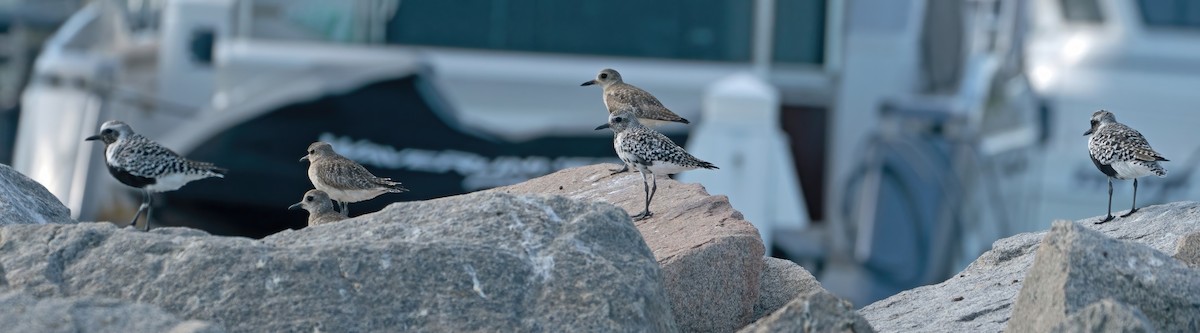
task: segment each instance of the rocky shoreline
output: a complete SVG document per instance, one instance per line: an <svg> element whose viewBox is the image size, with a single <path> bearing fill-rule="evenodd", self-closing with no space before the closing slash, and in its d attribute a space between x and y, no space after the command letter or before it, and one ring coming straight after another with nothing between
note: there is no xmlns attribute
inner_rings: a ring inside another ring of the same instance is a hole
<svg viewBox="0 0 1200 333"><path fill-rule="evenodd" d="M809 272L789 261L766 257L756 229L721 196L708 195L701 186L660 179L653 218L633 223L626 214L641 205L641 181L635 172L609 176L606 164L569 169L512 186L428 201L396 203L381 211L338 222L282 232L260 240L216 236L187 228L165 228L142 232L108 223L75 222L45 189L4 165L0 167L0 281L0 324L24 332L288 332L459 331L692 332L995 332L1100 332L1108 329L1200 332L1200 203L1184 202L1147 207L1133 217L1104 224L1058 221L1047 231L1017 235L1000 240L969 267L945 282L909 290L859 309L823 289Z"/></svg>

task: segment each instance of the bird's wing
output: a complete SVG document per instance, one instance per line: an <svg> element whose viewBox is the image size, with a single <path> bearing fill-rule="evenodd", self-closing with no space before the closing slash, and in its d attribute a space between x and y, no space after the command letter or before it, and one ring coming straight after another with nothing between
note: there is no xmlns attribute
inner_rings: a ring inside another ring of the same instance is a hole
<svg viewBox="0 0 1200 333"><path fill-rule="evenodd" d="M648 92L635 86L627 84L621 84L605 91L606 98L609 98L609 102L616 102L636 106L640 108L653 107L663 107L662 103L654 96Z"/></svg>
<svg viewBox="0 0 1200 333"><path fill-rule="evenodd" d="M607 90L605 94L610 113L620 110L628 110L632 108L635 114L638 118L664 121L688 123L687 120L679 116L667 108L653 95L641 89L631 85L625 84L623 86Z"/></svg>
<svg viewBox="0 0 1200 333"><path fill-rule="evenodd" d="M148 139L142 140L132 140L123 147L115 156L122 168L134 176L152 178L173 171L180 171L186 167L184 159L174 152Z"/></svg>
<svg viewBox="0 0 1200 333"><path fill-rule="evenodd" d="M1116 133L1118 136L1117 141L1121 149L1125 149L1131 151L1136 159L1144 161L1165 161L1166 159L1159 153L1153 149L1141 133L1127 126L1121 125L1122 129Z"/></svg>
<svg viewBox="0 0 1200 333"><path fill-rule="evenodd" d="M373 188L377 186L377 177L372 174L359 164L343 157L334 157L326 161L317 164L318 172L323 175L322 180L328 185L336 189L347 190Z"/></svg>
<svg viewBox="0 0 1200 333"><path fill-rule="evenodd" d="M708 163L697 159L664 135L656 131L642 127L637 127L622 133L625 137L621 142L621 149L646 162L670 162L685 166L702 166Z"/></svg>

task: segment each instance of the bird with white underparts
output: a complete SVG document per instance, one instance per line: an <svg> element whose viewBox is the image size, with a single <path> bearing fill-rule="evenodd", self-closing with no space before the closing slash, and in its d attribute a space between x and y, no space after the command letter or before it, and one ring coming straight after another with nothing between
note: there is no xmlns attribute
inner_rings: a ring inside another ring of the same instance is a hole
<svg viewBox="0 0 1200 333"><path fill-rule="evenodd" d="M141 230L149 230L152 208L153 194L177 190L189 182L212 177L223 178L227 171L210 163L190 160L159 144L133 131L130 126L120 121L113 120L103 123L99 133L84 140L89 141L99 140L105 144L105 163L111 175L123 184L143 190L143 201L129 225L137 227L136 223L144 211L146 220Z"/></svg>
<svg viewBox="0 0 1200 333"><path fill-rule="evenodd" d="M643 211L630 217L639 220L651 217L650 205L657 188L655 174L668 175L701 168L708 169L719 169L712 164L694 157L664 135L641 124L634 112L624 111L610 114L609 122L596 128L598 130L610 127L614 132L614 146L620 159L638 170L642 177L645 194L645 203Z"/></svg>
<svg viewBox="0 0 1200 333"><path fill-rule="evenodd" d="M308 175L311 182L315 188L328 194L329 198L339 203L341 213L349 217L347 204L369 200L385 193L399 193L408 191L400 182L394 181L389 178L378 177L372 174L362 165L335 152L331 144L319 141L311 144L308 148L306 156L302 157L300 161L309 161Z"/></svg>

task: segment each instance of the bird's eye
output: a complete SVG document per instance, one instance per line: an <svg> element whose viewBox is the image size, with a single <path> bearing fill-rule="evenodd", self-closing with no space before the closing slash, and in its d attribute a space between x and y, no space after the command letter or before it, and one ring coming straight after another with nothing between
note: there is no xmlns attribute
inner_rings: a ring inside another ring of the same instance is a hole
<svg viewBox="0 0 1200 333"><path fill-rule="evenodd" d="M311 202L315 199L314 198L313 196L307 196L304 201Z"/></svg>
<svg viewBox="0 0 1200 333"><path fill-rule="evenodd" d="M608 78L608 74L606 73L602 73L598 76L602 79L604 79Z"/></svg>
<svg viewBox="0 0 1200 333"><path fill-rule="evenodd" d="M114 131L111 129L105 129L101 131L101 134L106 134L104 135L110 134Z"/></svg>
<svg viewBox="0 0 1200 333"><path fill-rule="evenodd" d="M311 154L315 154L315 150L309 150L308 153Z"/></svg>
<svg viewBox="0 0 1200 333"><path fill-rule="evenodd" d="M1090 121L1090 124L1094 126L1095 125L1099 122L1098 121L1093 119L1093 120Z"/></svg>
<svg viewBox="0 0 1200 333"><path fill-rule="evenodd" d="M623 122L624 119L621 117L615 117L612 122L619 123Z"/></svg>

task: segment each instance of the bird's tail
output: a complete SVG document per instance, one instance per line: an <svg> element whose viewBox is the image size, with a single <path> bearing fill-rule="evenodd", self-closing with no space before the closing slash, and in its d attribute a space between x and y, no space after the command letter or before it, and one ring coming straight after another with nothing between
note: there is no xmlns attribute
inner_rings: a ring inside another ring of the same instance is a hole
<svg viewBox="0 0 1200 333"><path fill-rule="evenodd" d="M224 178L224 177L228 171L227 169L215 166L213 163L205 162L193 161L189 161L192 167L197 169L206 171L210 173L214 177Z"/></svg>
<svg viewBox="0 0 1200 333"><path fill-rule="evenodd" d="M698 161L699 167L707 169L719 169L718 167L709 162L705 161Z"/></svg>
<svg viewBox="0 0 1200 333"><path fill-rule="evenodd" d="M213 166L208 170L210 171L217 175L217 177L223 178L227 173L229 169Z"/></svg>
<svg viewBox="0 0 1200 333"><path fill-rule="evenodd" d="M389 192L396 193L400 193L409 191L408 189L404 188L400 182L393 181L389 178L379 178L379 184L383 185L387 190Z"/></svg>

